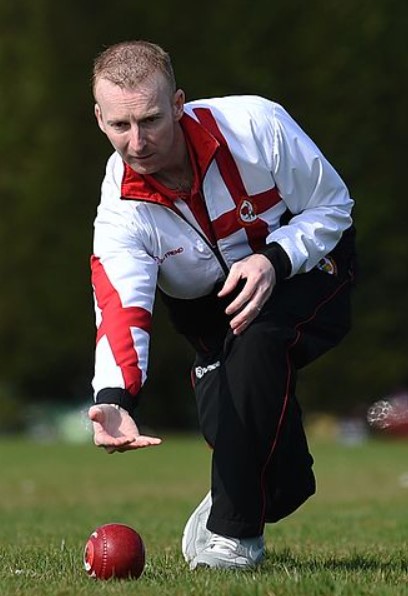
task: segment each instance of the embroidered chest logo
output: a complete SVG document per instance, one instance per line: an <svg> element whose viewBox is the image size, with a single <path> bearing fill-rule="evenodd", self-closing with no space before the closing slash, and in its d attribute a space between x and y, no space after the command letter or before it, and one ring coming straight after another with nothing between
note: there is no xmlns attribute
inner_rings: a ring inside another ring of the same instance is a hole
<svg viewBox="0 0 408 596"><path fill-rule="evenodd" d="M237 210L239 220L245 225L250 225L257 220L258 216L256 212L255 207L251 201L246 197L239 202Z"/></svg>
<svg viewBox="0 0 408 596"><path fill-rule="evenodd" d="M184 253L184 249L181 245L180 247L167 251L162 257L157 256L153 256L153 257L157 264L161 265L165 260L172 256L180 255L183 251Z"/></svg>

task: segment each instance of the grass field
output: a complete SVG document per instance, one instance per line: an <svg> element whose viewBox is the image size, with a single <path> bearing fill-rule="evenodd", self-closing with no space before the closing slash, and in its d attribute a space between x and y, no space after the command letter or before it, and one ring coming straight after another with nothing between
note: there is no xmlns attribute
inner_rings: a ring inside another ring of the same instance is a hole
<svg viewBox="0 0 408 596"><path fill-rule="evenodd" d="M161 447L132 453L108 455L90 445L42 444L10 439L0 441L1 464L0 499L0 594L29 596L126 595L267 595L271 596L388 595L408 595L408 441L367 441L352 447L332 442L312 441L311 445L316 461L318 492L301 510L282 522L266 529L267 555L264 565L254 572L200 570L189 572L180 552L180 537L186 518L208 489L210 454L200 438L167 436ZM147 562L144 574L139 581L96 581L89 578L82 569L82 552L87 538L96 526L113 521L129 524L140 532L146 544Z"/></svg>

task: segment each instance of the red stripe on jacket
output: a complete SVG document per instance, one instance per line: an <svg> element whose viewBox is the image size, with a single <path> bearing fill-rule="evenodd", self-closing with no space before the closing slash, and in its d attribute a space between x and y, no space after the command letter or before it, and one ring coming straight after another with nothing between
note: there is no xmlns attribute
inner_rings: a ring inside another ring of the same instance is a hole
<svg viewBox="0 0 408 596"><path fill-rule="evenodd" d="M92 280L97 304L102 314L102 320L97 332L97 342L106 335L116 363L121 369L126 389L133 395L137 394L141 387L142 381L142 374L138 364L138 356L130 328L138 328L150 333L151 327L151 312L141 307L124 307L117 291L111 283L99 258L92 256L91 260Z"/></svg>
<svg viewBox="0 0 408 596"><path fill-rule="evenodd" d="M281 201L281 198L276 187L254 195L248 194L237 166L226 141L214 117L208 108L195 108L194 112L202 125L206 127L220 144L215 158L223 180L228 189L235 204L236 208L225 213L211 223L218 239L224 238L241 229L245 230L249 244L254 252L266 245L266 238L269 232L267 223L258 216ZM244 203L246 199L254 210L255 217L250 223L244 224L241 215L241 210L245 207Z"/></svg>

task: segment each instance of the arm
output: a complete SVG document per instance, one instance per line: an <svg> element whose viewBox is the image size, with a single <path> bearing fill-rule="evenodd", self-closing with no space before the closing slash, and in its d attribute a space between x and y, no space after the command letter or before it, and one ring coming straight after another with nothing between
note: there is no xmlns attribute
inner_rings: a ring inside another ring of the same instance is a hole
<svg viewBox="0 0 408 596"><path fill-rule="evenodd" d="M128 207L118 203L118 210L102 202L95 222L94 253L91 262L97 330L95 358L95 372L93 382L96 405L90 409L89 416L93 423L95 443L110 449L132 449L157 443L156 439L141 437L132 417L138 401L140 390L146 379L151 321L157 277L157 265L144 248L142 233L130 224L131 216Z"/></svg>
<svg viewBox="0 0 408 596"><path fill-rule="evenodd" d="M293 215L288 224L277 229L268 236L266 254L277 244L288 255L290 262L290 276L309 271L336 246L342 235L352 224L351 214L354 203L344 182L314 143L281 106L274 104L273 116L271 122L272 148L271 171L283 200L289 210Z"/></svg>
<svg viewBox="0 0 408 596"><path fill-rule="evenodd" d="M312 141L285 111L278 104L273 104L272 114L262 130L266 147L271 147L270 168L280 194L288 209L293 215L289 223L273 231L266 239L267 245L262 254L252 255L233 265L219 296L223 297L235 289L240 280L246 280L243 289L228 307L226 313L233 316L230 323L234 334L240 334L255 319L272 292L278 280L311 270L319 261L335 247L344 231L352 225L351 212L354 203L343 181Z"/></svg>

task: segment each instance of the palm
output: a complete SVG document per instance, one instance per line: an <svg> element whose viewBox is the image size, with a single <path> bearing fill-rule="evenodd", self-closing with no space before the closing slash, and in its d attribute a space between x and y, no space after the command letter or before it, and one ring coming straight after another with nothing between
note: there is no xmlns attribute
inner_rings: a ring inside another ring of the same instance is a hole
<svg viewBox="0 0 408 596"><path fill-rule="evenodd" d="M117 408L109 404L102 404L91 407L88 414L93 424L94 434L94 441L97 446L103 446L109 451L122 451L160 444L160 439L141 435L133 419L125 410Z"/></svg>

